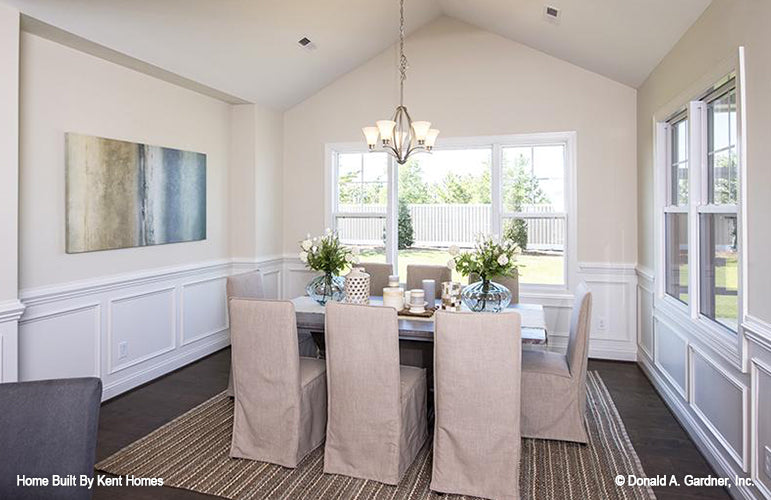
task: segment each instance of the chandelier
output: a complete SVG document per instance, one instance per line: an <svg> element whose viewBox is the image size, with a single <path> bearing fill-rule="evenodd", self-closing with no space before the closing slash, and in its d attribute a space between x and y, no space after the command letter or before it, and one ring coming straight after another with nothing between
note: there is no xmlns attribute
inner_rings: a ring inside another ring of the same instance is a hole
<svg viewBox="0 0 771 500"><path fill-rule="evenodd" d="M431 128L431 122L425 121L412 121L404 102L404 85L408 63L407 59L404 53L405 22L404 15L404 0L400 0L400 61L399 65L400 79L400 101L391 120L377 120L376 126L364 127L362 130L365 136L369 151L376 151L378 141L380 137L382 149L391 154L399 164L404 164L413 153L424 151L428 152L432 150L440 130Z"/></svg>

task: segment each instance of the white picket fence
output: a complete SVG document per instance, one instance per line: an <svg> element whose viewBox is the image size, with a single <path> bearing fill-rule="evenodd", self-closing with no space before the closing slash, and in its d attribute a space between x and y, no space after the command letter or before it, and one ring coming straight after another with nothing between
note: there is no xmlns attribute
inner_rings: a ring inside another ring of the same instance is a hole
<svg viewBox="0 0 771 500"><path fill-rule="evenodd" d="M454 244L464 247L471 247L477 234L489 234L491 226L491 206L487 204L408 204L413 224L415 247L444 247ZM342 239L348 244L382 246L385 224L385 218L339 218L337 227ZM529 219L527 223L528 241L527 250L546 251L560 251L564 249L565 237L565 224L563 219ZM338 208L341 212L374 213L384 213L386 209L385 205L353 206L342 205ZM526 208L528 212L544 213L553 210L549 205L534 205Z"/></svg>

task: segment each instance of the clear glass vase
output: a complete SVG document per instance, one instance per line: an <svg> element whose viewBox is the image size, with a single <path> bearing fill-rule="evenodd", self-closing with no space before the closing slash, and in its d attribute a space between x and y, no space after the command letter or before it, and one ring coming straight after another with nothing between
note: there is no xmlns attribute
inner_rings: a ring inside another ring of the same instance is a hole
<svg viewBox="0 0 771 500"><path fill-rule="evenodd" d="M318 303L324 305L329 301L341 302L344 296L344 285L345 281L343 277L332 275L331 273L327 273L316 277L310 281L306 288L306 293Z"/></svg>
<svg viewBox="0 0 771 500"><path fill-rule="evenodd" d="M472 311L477 312L485 312L498 313L508 307L511 301L512 295L508 288L489 280L481 280L470 285L464 288L461 295L463 303Z"/></svg>

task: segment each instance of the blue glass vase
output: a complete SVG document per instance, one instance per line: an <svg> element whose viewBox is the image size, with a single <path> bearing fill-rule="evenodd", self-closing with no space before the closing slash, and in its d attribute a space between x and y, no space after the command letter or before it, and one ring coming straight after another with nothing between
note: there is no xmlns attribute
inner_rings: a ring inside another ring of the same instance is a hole
<svg viewBox="0 0 771 500"><path fill-rule="evenodd" d="M328 273L316 277L310 281L306 288L306 293L318 303L324 306L329 300L338 302L342 301L344 294L344 285L345 281L343 277L337 276Z"/></svg>
<svg viewBox="0 0 771 500"><path fill-rule="evenodd" d="M464 288L461 294L462 301L471 311L496 313L500 312L508 307L511 301L512 295L508 288L489 280L481 280L470 285Z"/></svg>

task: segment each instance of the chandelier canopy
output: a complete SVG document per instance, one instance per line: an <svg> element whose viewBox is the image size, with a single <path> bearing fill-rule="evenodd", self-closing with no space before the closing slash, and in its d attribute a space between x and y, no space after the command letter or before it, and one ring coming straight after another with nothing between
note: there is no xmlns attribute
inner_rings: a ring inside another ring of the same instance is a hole
<svg viewBox="0 0 771 500"><path fill-rule="evenodd" d="M379 138L381 142L381 150L385 150L393 156L399 164L404 164L413 153L422 151L431 152L440 130L431 128L431 122L425 121L412 121L404 102L404 85L408 63L407 59L404 53L405 22L404 15L404 0L400 0L400 61L399 65L400 79L400 100L394 114L390 120L378 120L376 125L362 128L370 151L376 151Z"/></svg>

